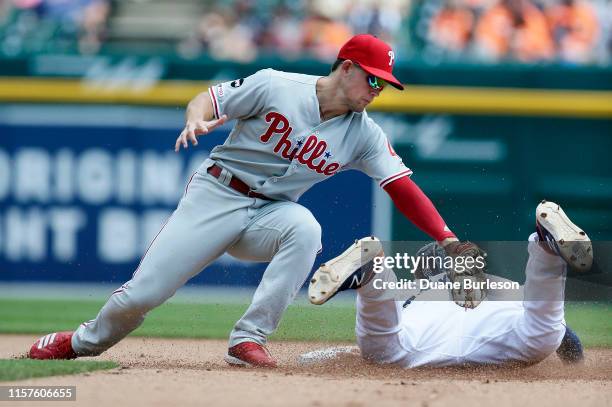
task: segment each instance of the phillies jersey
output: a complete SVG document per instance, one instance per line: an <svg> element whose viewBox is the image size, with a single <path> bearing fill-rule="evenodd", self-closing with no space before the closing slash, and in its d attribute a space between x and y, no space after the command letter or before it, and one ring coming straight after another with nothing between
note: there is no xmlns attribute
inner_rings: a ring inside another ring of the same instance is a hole
<svg viewBox="0 0 612 407"><path fill-rule="evenodd" d="M316 86L318 76L282 72L270 69L264 69L246 78L218 84L209 89L215 117L219 118L224 115L237 121L229 136L222 145L216 146L201 168L202 172L215 163L224 168L243 181L254 191L276 200L297 201L301 195L315 184L325 180L341 171L352 169L361 171L377 181L381 187L403 176L412 174L392 148L384 132L366 113L350 112L321 122Z"/></svg>

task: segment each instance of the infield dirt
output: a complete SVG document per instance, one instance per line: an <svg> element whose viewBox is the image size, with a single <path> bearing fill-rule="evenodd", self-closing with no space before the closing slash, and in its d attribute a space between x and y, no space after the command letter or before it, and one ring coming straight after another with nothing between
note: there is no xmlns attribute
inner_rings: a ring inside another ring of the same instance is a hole
<svg viewBox="0 0 612 407"><path fill-rule="evenodd" d="M121 368L78 375L35 379L9 383L23 385L77 385L77 401L64 403L70 406L114 406L125 405L272 406L378 406L405 405L426 407L479 405L500 407L511 406L612 406L612 349L587 349L585 364L578 366L565 366L553 355L541 363L529 367L428 369L404 370L391 367L374 366L365 362L356 354L346 354L334 360L307 366L300 365L297 360L299 355L312 350L347 344L284 342L271 342L269 348L282 367L275 370L231 368L223 360L227 342L218 340L203 340L128 338L94 360L115 360ZM39 337L30 335L2 335L0 339L0 358L19 357Z"/></svg>

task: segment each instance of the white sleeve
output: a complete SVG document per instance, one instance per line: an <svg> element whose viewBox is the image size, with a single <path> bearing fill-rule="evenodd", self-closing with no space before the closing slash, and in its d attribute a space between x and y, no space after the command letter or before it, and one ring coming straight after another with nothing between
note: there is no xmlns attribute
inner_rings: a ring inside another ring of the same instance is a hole
<svg viewBox="0 0 612 407"><path fill-rule="evenodd" d="M225 114L230 119L243 119L258 115L264 108L267 102L267 97L269 92L271 73L271 69L265 69L245 78L217 84L209 88L209 93L213 106L215 118L218 118Z"/></svg>
<svg viewBox="0 0 612 407"><path fill-rule="evenodd" d="M412 175L412 171L405 166L400 156L397 155L387 137L379 126L371 121L366 132L365 137L367 137L368 143L364 153L350 166L363 172L378 182L383 189L389 183L399 178Z"/></svg>

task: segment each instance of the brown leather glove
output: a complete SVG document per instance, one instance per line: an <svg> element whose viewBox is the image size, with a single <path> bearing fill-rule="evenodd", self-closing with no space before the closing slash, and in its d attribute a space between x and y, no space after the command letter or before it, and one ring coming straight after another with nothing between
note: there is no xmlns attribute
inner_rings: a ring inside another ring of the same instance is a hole
<svg viewBox="0 0 612 407"><path fill-rule="evenodd" d="M460 288L452 288L451 293L452 297L456 304L465 308L474 308L480 304L487 296L487 287L469 288L482 285L486 282L485 270L486 272L486 253L475 244L468 241L463 242L455 241L446 245L444 248L447 255L453 258L453 267L447 269L447 274L451 282L459 282Z"/></svg>

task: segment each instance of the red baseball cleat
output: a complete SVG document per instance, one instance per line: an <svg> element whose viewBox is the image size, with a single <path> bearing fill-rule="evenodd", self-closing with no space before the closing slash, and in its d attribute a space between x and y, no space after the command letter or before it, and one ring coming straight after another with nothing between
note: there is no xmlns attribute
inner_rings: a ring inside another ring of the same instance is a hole
<svg viewBox="0 0 612 407"><path fill-rule="evenodd" d="M272 357L266 348L259 344L254 342L242 342L228 349L228 352L224 359L229 364L233 366L243 366L269 368L273 368L277 367L277 363Z"/></svg>
<svg viewBox="0 0 612 407"><path fill-rule="evenodd" d="M29 358L34 359L46 360L47 359L75 359L77 356L72 348L71 341L74 332L59 332L57 333L52 333L44 336L37 340L32 346L29 352Z"/></svg>

